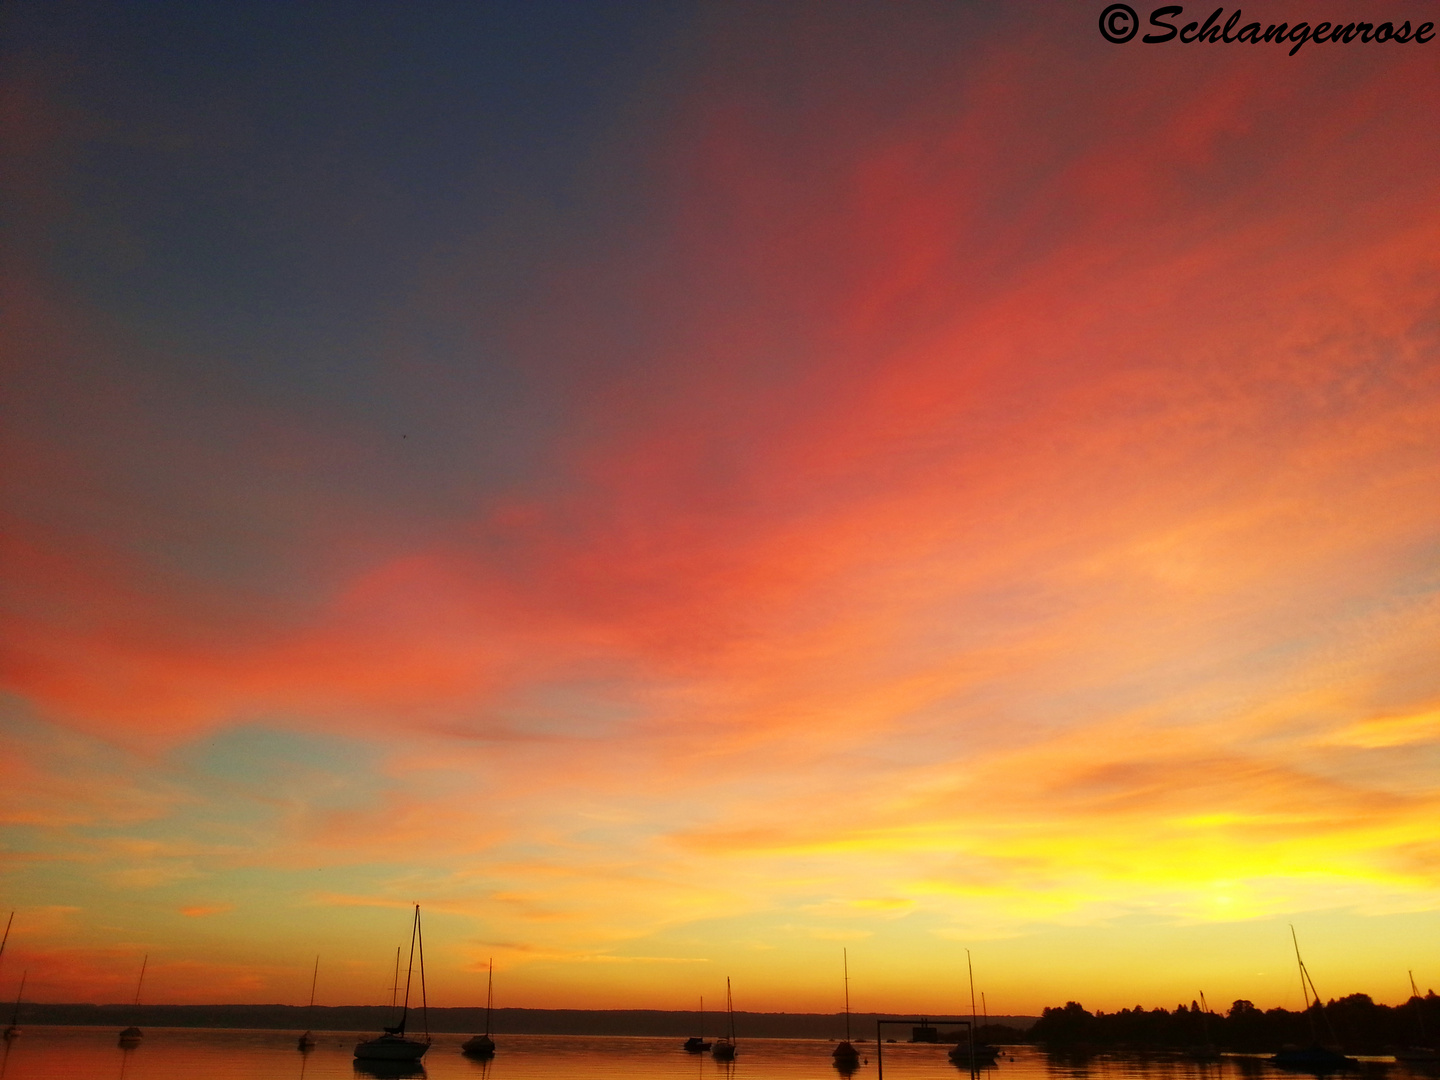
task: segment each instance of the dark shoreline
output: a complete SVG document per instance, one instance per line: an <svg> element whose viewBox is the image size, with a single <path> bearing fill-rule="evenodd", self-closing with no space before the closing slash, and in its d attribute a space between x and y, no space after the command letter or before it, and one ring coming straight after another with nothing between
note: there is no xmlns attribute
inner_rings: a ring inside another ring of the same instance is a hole
<svg viewBox="0 0 1440 1080"><path fill-rule="evenodd" d="M326 1006L258 1005L188 1005L56 1004L24 1003L21 1009L23 1025L172 1027L368 1031L394 1022L395 1010L389 1006ZM493 1010L491 1029L508 1034L572 1035L615 1035L685 1037L696 1033L699 1017L695 1011L629 1010L554 1010L509 1008ZM735 1012L736 1031L749 1038L838 1038L844 1034L844 1013L828 1014ZM430 1031L458 1033L485 1029L484 1008L429 1008L428 1023ZM899 1014L851 1013L851 1028L859 1037L872 1037L876 1020L903 1017ZM1035 1023L1036 1017L991 1017L991 1022L1023 1030ZM931 1022L944 1029L970 1018L954 1014L931 1016ZM705 1029L714 1034L720 1017L707 1011Z"/></svg>

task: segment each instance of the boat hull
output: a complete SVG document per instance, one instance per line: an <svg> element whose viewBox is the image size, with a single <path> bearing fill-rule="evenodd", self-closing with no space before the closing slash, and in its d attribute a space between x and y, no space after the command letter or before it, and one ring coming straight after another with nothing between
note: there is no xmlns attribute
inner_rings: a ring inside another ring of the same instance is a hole
<svg viewBox="0 0 1440 1080"><path fill-rule="evenodd" d="M1318 1074L1359 1068L1358 1060L1319 1046L1302 1049L1283 1049L1270 1059L1270 1063L1280 1068Z"/></svg>
<svg viewBox="0 0 1440 1080"><path fill-rule="evenodd" d="M379 1038L360 1042L356 1046L354 1052L355 1059L363 1061L418 1061L430 1048L430 1042L387 1035Z"/></svg>
<svg viewBox="0 0 1440 1080"><path fill-rule="evenodd" d="M488 1035L477 1035L463 1043L461 1049L462 1053L475 1057L486 1057L493 1056L495 1052L495 1043Z"/></svg>

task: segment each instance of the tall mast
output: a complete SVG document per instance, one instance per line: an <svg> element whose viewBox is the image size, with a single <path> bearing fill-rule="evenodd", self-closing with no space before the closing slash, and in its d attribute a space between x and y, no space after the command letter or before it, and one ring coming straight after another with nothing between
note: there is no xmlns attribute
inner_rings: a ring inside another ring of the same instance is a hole
<svg viewBox="0 0 1440 1080"><path fill-rule="evenodd" d="M22 972L22 978L19 991L18 990L13 1014L11 1028L18 1027L18 1019L23 992L28 972L28 970Z"/></svg>
<svg viewBox="0 0 1440 1080"><path fill-rule="evenodd" d="M1425 1036L1423 1022L1423 1004L1413 977L1413 971L1407 971L1412 991L1412 1000L1414 1001L1418 1027L1419 1039L1421 1046L1425 1041Z"/></svg>
<svg viewBox="0 0 1440 1080"><path fill-rule="evenodd" d="M730 1041L733 1046L735 1039L733 1004L730 976L727 976L727 1008L729 1016Z"/></svg>
<svg viewBox="0 0 1440 1080"><path fill-rule="evenodd" d="M4 933L3 938L0 938L0 959L3 959L4 950L6 945L14 916L14 910L11 911Z"/></svg>
<svg viewBox="0 0 1440 1080"><path fill-rule="evenodd" d="M1310 1002L1312 994L1316 1009L1320 1014L1333 1043L1339 1042L1329 1016L1324 1010L1321 998L1305 965L1299 954L1298 943L1293 924L1290 925L1302 984L1302 992L1305 996L1307 1016L1310 1016ZM1312 1015L1310 1022L1312 1036L1318 1044L1318 1036Z"/></svg>
<svg viewBox="0 0 1440 1080"><path fill-rule="evenodd" d="M1298 938L1292 923L1291 925L1292 937L1302 989L1302 997L1304 1001L1304 1008L1307 1013L1310 1007L1309 989L1307 985L1305 969L1298 948Z"/></svg>
<svg viewBox="0 0 1440 1080"><path fill-rule="evenodd" d="M415 930L419 942L421 987L422 999L422 1025L428 1040L428 1001L426 989L423 949L423 932L420 919L420 908L417 903L415 911Z"/></svg>
<svg viewBox="0 0 1440 1080"><path fill-rule="evenodd" d="M493 1005L493 958L489 959L489 971L487 983L487 999L485 1033L488 1037L491 1033L491 1020Z"/></svg>
<svg viewBox="0 0 1440 1080"><path fill-rule="evenodd" d="M972 1074L976 1071L975 1040L976 1020L975 995L973 973L973 964L970 949L966 949L972 1012L972 1018L970 1028L970 1066Z"/></svg>
<svg viewBox="0 0 1440 1080"><path fill-rule="evenodd" d="M392 993L391 1008L395 1007L398 999L398 969L401 950L401 946L397 946L396 953L393 982L392 983Z"/></svg>
<svg viewBox="0 0 1440 1080"><path fill-rule="evenodd" d="M845 1014L846 1023L845 1028L845 1038L848 1043L851 1037L850 1024L850 1009L848 993L848 949L842 949L842 957L844 968Z"/></svg>
<svg viewBox="0 0 1440 1080"><path fill-rule="evenodd" d="M412 922L412 939L410 945L410 951L407 969L407 979L401 1019L398 1034L403 1035L408 1014L408 1004L413 973L416 935L418 928L418 903L415 908L415 916Z"/></svg>
<svg viewBox="0 0 1440 1080"><path fill-rule="evenodd" d="M134 1001L134 1005L139 1006L141 994L141 989L146 968L148 964L148 954L146 954L142 961L142 967L139 978L137 982L137 988Z"/></svg>
<svg viewBox="0 0 1440 1080"><path fill-rule="evenodd" d="M318 976L318 966L319 956L317 955L312 976L312 988L309 1003L309 1009L313 1011L316 987Z"/></svg>

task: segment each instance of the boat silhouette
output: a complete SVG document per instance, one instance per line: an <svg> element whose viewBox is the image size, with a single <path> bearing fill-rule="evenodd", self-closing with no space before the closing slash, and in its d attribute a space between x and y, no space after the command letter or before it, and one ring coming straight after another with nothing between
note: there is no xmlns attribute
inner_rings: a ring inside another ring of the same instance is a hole
<svg viewBox="0 0 1440 1080"><path fill-rule="evenodd" d="M472 1057L483 1058L493 1057L496 1047L491 1035L491 1021L493 1006L493 957L489 962L489 971L487 981L487 998L485 1030L483 1034L474 1036L462 1044L461 1052Z"/></svg>
<svg viewBox="0 0 1440 1080"><path fill-rule="evenodd" d="M355 1046L354 1055L358 1067L364 1062L368 1068L380 1063L418 1063L431 1046L428 1028L428 1002L425 990L423 943L420 918L420 907L416 903L414 910L409 968L407 972L406 992L399 1021L395 1026L384 1028L381 1035L373 1039L361 1041ZM425 1034L420 1038L409 1037L406 1033L411 985L417 946L420 958L420 979L422 1022Z"/></svg>
<svg viewBox="0 0 1440 1080"><path fill-rule="evenodd" d="M317 955L312 976L312 986L309 1003L307 1010L307 1024L313 1028L313 1014L316 985L318 978L318 966L319 956ZM297 1049L305 1053L311 1050L318 1044L312 1030L307 1029L297 1040Z"/></svg>
<svg viewBox="0 0 1440 1080"><path fill-rule="evenodd" d="M138 1026L132 1025L120 1031L118 1038L119 1046L132 1048L139 1045L143 1038L144 1033ZM137 983L137 988L133 1005L138 1008L143 980L148 964L148 954L142 959L142 967Z"/></svg>
<svg viewBox="0 0 1440 1080"><path fill-rule="evenodd" d="M1284 1069L1321 1074L1358 1068L1359 1062L1337 1049L1338 1041L1322 1006L1322 1000L1316 989L1298 950L1298 938L1292 925L1292 936L1305 1004L1305 1012L1311 1028L1312 1045L1308 1047L1285 1046L1269 1059L1271 1064ZM1332 1045L1326 1046L1320 1043L1314 1020L1314 1012L1318 1012L1326 1025Z"/></svg>
<svg viewBox="0 0 1440 1080"><path fill-rule="evenodd" d="M714 1059L718 1061L733 1061L737 1053L734 1024L733 1001L731 990L730 976L727 976L727 991L726 996L729 1021L729 1034L715 1040L711 1052Z"/></svg>
<svg viewBox="0 0 1440 1080"><path fill-rule="evenodd" d="M842 955L844 994L845 1038L832 1049L832 1057L835 1067L843 1073L853 1072L859 1063L859 1054L851 1041L850 1009L848 991L848 949L843 949Z"/></svg>
<svg viewBox="0 0 1440 1080"><path fill-rule="evenodd" d="M699 1035L689 1037L683 1045L684 1051L692 1053L700 1053L711 1050L712 1046L710 1042L705 1041L703 1034L704 1018L704 1000L702 995L700 999L699 1022Z"/></svg>

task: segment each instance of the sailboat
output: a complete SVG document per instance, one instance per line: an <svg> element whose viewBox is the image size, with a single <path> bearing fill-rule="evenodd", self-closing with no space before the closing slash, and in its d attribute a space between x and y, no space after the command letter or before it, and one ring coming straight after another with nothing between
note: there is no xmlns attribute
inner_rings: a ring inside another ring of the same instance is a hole
<svg viewBox="0 0 1440 1080"><path fill-rule="evenodd" d="M702 995L700 999L699 1024L700 1035L689 1037L683 1045L684 1051L692 1053L701 1053L711 1049L711 1043L705 1041L703 1034L704 1018L704 1000Z"/></svg>
<svg viewBox="0 0 1440 1080"><path fill-rule="evenodd" d="M832 1050L832 1056L835 1066L843 1071L853 1071L859 1062L859 1053L851 1042L850 1013L848 990L848 949L842 951L844 986L845 1020L845 1038Z"/></svg>
<svg viewBox="0 0 1440 1080"><path fill-rule="evenodd" d="M1307 1048L1287 1047L1282 1049L1269 1060L1278 1067L1309 1072L1322 1073L1358 1067L1358 1062L1334 1049L1320 1045L1311 1012L1313 995L1313 1005L1329 1027L1329 1019L1324 1012L1319 995L1298 950L1298 940L1292 924L1292 936L1302 987L1306 1015L1310 1018L1312 1046ZM1333 1029L1329 1031L1332 1042L1337 1042Z"/></svg>
<svg viewBox="0 0 1440 1080"><path fill-rule="evenodd" d="M1393 1052L1397 1061L1410 1062L1433 1062L1440 1061L1440 1052L1436 1048L1425 1045L1426 1039L1423 1021L1423 1005L1412 972L1408 972L1412 993L1411 1000L1415 1006L1419 1044L1397 1049Z"/></svg>
<svg viewBox="0 0 1440 1080"><path fill-rule="evenodd" d="M7 1042L21 1035L21 1030L18 1025L18 1020L23 992L28 972L22 972L22 978L16 1000L11 1025L4 1030L3 1037Z"/></svg>
<svg viewBox="0 0 1440 1080"><path fill-rule="evenodd" d="M134 1025L130 1025L119 1033L119 1044L123 1047L131 1047L138 1046L143 1037L143 1031ZM144 976L148 962L148 953L142 961L142 968L138 979L134 1005L138 1008Z"/></svg>
<svg viewBox="0 0 1440 1080"><path fill-rule="evenodd" d="M1218 1061L1221 1057L1221 1053L1214 1040L1210 1028L1209 1020L1212 1014L1205 996L1203 989L1199 995L1202 1040L1201 1044L1189 1048L1185 1054L1191 1059L1198 1061Z"/></svg>
<svg viewBox="0 0 1440 1080"><path fill-rule="evenodd" d="M970 950L966 949L971 1003L971 1021L968 1040L959 1042L948 1052L948 1056L955 1065L968 1067L973 1069L983 1065L994 1065L997 1054L996 1048L987 1044L976 1042L977 1022L973 969Z"/></svg>
<svg viewBox="0 0 1440 1080"><path fill-rule="evenodd" d="M312 986L309 1004L307 1010L307 1024L313 1029L313 1014L316 986L318 978L318 966L319 956L317 956L312 977ZM307 1029L297 1040L297 1049L305 1053L317 1046L317 1041L312 1031Z"/></svg>
<svg viewBox="0 0 1440 1080"><path fill-rule="evenodd" d="M461 1045L462 1053L475 1057L489 1058L495 1054L495 1044L491 1036L491 1025L493 1006L493 957L489 962L487 989L486 1021L484 1034L474 1036Z"/></svg>
<svg viewBox="0 0 1440 1080"><path fill-rule="evenodd" d="M354 1051L355 1060L363 1062L417 1062L430 1049L430 1038L428 1032L428 1003L425 990L423 947L419 905L415 904L410 955L405 997L398 1025L384 1028L384 1033L376 1038L359 1042ZM422 1019L424 1034L422 1038L406 1037L411 982L418 943L420 957L420 979Z"/></svg>
<svg viewBox="0 0 1440 1080"><path fill-rule="evenodd" d="M733 1001L731 991L730 977L727 975L727 1010L729 1018L729 1035L716 1039L712 1047L712 1057L718 1061L733 1061L737 1053L734 1022Z"/></svg>
<svg viewBox="0 0 1440 1080"><path fill-rule="evenodd" d="M17 994L14 1018L11 1025L4 1031L4 1038L7 1042L21 1034L18 1025L18 1017L20 1001L20 996ZM4 934L0 939L0 960L3 960L4 949L8 941L8 936L13 923L14 911L11 911ZM26 973L22 973L22 978L20 986L20 994L23 994Z"/></svg>

